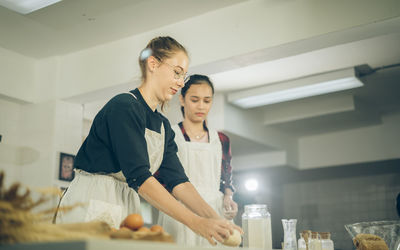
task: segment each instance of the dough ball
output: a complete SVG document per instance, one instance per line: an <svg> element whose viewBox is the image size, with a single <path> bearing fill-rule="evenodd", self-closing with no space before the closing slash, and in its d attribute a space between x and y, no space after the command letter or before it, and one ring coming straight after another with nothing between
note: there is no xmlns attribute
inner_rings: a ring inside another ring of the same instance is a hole
<svg viewBox="0 0 400 250"><path fill-rule="evenodd" d="M234 229L233 234L231 234L228 238L224 240L223 244L225 245L234 247L239 246L242 240L240 233L238 230Z"/></svg>

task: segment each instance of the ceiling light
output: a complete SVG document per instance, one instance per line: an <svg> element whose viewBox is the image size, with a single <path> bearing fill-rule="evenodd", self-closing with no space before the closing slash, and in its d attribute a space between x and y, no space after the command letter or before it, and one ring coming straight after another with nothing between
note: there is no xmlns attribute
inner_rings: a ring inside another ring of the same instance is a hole
<svg viewBox="0 0 400 250"><path fill-rule="evenodd" d="M0 5L4 7L12 10L22 14L27 14L37 10L43 8L61 1L62 0L0 0Z"/></svg>
<svg viewBox="0 0 400 250"><path fill-rule="evenodd" d="M242 108L250 108L277 103L330 93L363 86L363 84L356 76L355 68L346 68L348 69L339 70L310 76L293 80L275 83L264 86L241 91L234 92L228 94L228 101Z"/></svg>
<svg viewBox="0 0 400 250"><path fill-rule="evenodd" d="M258 187L258 181L255 179L248 179L247 181L246 179L245 186L248 191L256 191Z"/></svg>

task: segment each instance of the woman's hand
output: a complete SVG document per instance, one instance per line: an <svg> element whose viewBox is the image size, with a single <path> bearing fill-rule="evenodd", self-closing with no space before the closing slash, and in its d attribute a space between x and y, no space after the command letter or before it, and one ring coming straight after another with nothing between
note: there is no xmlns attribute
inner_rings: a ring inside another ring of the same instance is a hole
<svg viewBox="0 0 400 250"><path fill-rule="evenodd" d="M215 239L216 240L222 243L227 238L232 234L234 229L238 230L242 235L243 233L242 229L238 226L226 220L220 219L209 219L201 217L197 217L196 221L192 223L193 225L188 226L196 233L207 239L211 245L216 245Z"/></svg>
<svg viewBox="0 0 400 250"><path fill-rule="evenodd" d="M233 200L231 195L229 194L225 194L224 197L223 201L224 211L224 216L227 220L231 220L237 215L238 209L237 203L234 201Z"/></svg>
<svg viewBox="0 0 400 250"><path fill-rule="evenodd" d="M212 245L216 244L215 240L222 242L233 233L233 229L236 229L243 234L243 230L239 227L226 220L221 219L218 215L201 197L191 183L177 185L173 190L173 194L195 211L194 213L171 196L161 184L153 177L149 177L138 189L138 193L153 206L179 221L189 227L191 230L207 239Z"/></svg>

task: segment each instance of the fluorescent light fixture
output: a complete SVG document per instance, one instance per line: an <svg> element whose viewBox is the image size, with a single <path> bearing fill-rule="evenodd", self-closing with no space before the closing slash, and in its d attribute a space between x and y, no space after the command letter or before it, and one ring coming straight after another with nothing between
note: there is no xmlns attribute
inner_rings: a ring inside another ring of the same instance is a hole
<svg viewBox="0 0 400 250"><path fill-rule="evenodd" d="M258 181L255 179L248 179L247 181L246 179L245 186L248 191L256 191L258 187Z"/></svg>
<svg viewBox="0 0 400 250"><path fill-rule="evenodd" d="M310 76L288 81L275 83L242 91L233 92L228 94L228 101L242 108L250 108L277 103L288 101L319 95L330 93L363 86L363 83L356 77L355 68L346 68L348 69L339 70Z"/></svg>
<svg viewBox="0 0 400 250"><path fill-rule="evenodd" d="M43 8L61 1L62 0L0 0L0 5L4 7L12 10L22 14L27 14L37 10Z"/></svg>

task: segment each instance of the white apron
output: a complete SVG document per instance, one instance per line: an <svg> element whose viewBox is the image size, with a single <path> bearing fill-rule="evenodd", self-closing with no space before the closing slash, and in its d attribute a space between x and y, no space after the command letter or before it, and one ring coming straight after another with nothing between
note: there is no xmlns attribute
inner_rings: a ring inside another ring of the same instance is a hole
<svg viewBox="0 0 400 250"><path fill-rule="evenodd" d="M128 214L135 213L140 213L140 200L138 195L135 190L129 187L123 174L122 171L110 174L90 173L82 170L76 169L74 178L61 200L60 204L60 208L68 206L72 206L81 203L85 205L79 206L68 212L57 211L56 223L67 223L86 222L94 220L99 220L107 222L112 227L119 228L120 223ZM146 128L145 133L145 137L150 165L150 171L153 175L161 165L163 158L165 135L164 127L162 122L161 127L161 134ZM131 92L130 94L136 98Z"/></svg>
<svg viewBox="0 0 400 250"><path fill-rule="evenodd" d="M213 130L209 130L209 143L199 142L186 142L179 125L172 126L175 133L175 141L178 147L178 156L190 181L206 202L223 218L223 193L219 192L220 185L222 154L222 146L217 131ZM158 222L164 228L166 232L170 233L175 239L176 243L188 246L212 246L206 239L196 234L183 224L177 221L164 213L160 212Z"/></svg>

